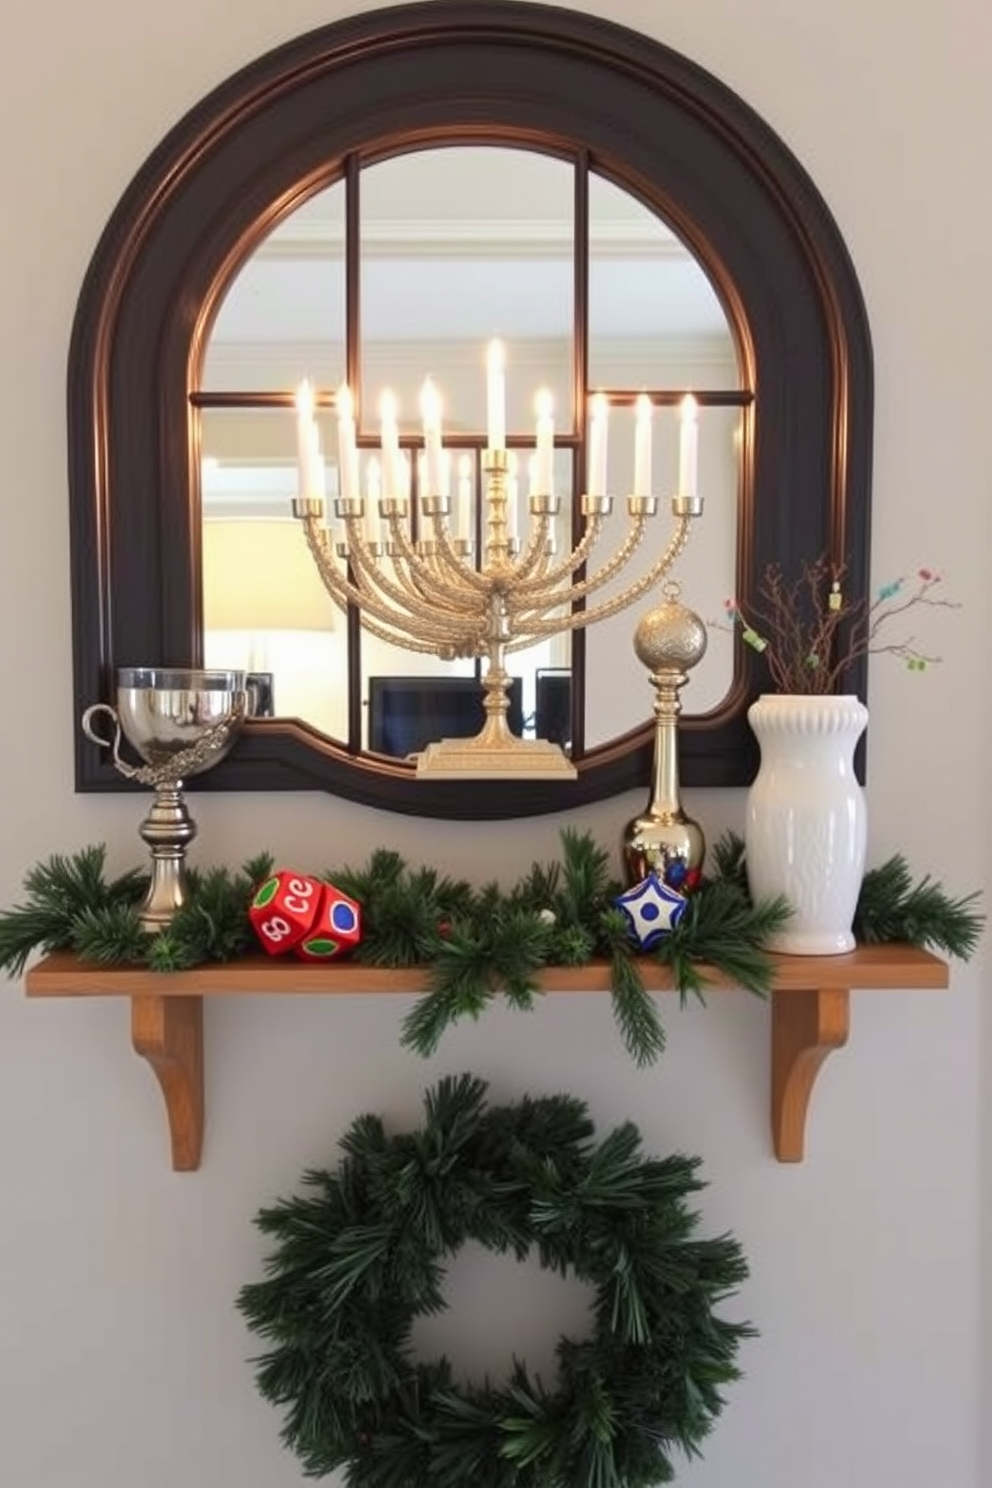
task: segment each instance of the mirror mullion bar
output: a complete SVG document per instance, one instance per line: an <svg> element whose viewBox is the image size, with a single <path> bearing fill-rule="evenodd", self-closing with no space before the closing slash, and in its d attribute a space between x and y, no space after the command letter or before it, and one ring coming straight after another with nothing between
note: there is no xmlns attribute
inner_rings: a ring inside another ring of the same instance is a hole
<svg viewBox="0 0 992 1488"><path fill-rule="evenodd" d="M362 428L361 397L361 279L360 160L353 152L347 159L345 170L345 375L354 400L356 427ZM347 722L348 749L357 754L362 751L362 635L361 616L356 606L349 604L347 610L346 633L346 669L348 693ZM355 577L349 561L348 576L353 582Z"/></svg>
<svg viewBox="0 0 992 1488"><path fill-rule="evenodd" d="M579 151L575 159L573 248L574 252L573 315L573 426L578 440L572 454L572 478L571 531L573 547L582 536L581 496L586 465L586 407L588 395L589 329L589 161L587 151ZM571 754L574 761L581 758L585 750L586 688L586 636L583 627L570 632L571 699ZM585 576L585 565L575 574L576 582L581 582ZM585 607L580 600L575 609Z"/></svg>

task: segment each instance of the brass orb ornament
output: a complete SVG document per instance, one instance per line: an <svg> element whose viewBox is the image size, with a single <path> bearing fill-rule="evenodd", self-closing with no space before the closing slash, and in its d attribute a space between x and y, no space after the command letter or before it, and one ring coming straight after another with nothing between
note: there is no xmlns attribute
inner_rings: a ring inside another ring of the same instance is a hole
<svg viewBox="0 0 992 1488"><path fill-rule="evenodd" d="M680 694L690 672L706 654L707 630L701 617L681 603L678 582L666 582L661 604L641 617L634 633L634 647L637 657L647 669L655 694L654 754L650 797L646 811L627 823L622 838L624 868L629 885L640 883L652 873L670 887L685 893L697 886L702 874L706 845L703 830L682 808L679 783L677 722L682 709Z"/></svg>

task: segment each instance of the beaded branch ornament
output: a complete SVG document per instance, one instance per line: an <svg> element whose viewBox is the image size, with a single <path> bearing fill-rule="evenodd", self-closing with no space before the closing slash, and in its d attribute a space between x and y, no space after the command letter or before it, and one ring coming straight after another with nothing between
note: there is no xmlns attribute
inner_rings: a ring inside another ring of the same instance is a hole
<svg viewBox="0 0 992 1488"><path fill-rule="evenodd" d="M917 606L956 608L960 606L934 593L942 581L940 574L929 568L921 568L912 576L902 576L881 586L873 599L850 600L842 591L846 568L822 557L804 565L798 580L787 581L777 563L769 566L760 585L758 600L745 611L733 597L724 602L726 617L732 627L739 626L743 642L765 657L776 688L783 693L835 693L848 666L867 654L887 653L902 659L910 670L921 671L942 659L921 650L912 634L888 641L885 628Z"/></svg>

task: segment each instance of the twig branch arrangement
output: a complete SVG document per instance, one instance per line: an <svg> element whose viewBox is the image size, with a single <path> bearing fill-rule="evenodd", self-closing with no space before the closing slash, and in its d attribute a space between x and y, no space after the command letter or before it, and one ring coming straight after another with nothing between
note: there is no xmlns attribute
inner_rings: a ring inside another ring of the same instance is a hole
<svg viewBox="0 0 992 1488"><path fill-rule="evenodd" d="M911 670L921 670L942 660L919 649L913 635L887 641L890 622L918 607L959 608L954 602L934 595L942 576L924 567L911 577L901 577L882 586L874 598L848 599L842 589L847 566L822 556L805 564L798 579L788 581L778 564L769 565L759 586L759 598L745 613L735 599L727 600L725 607L731 625L740 624L744 642L765 656L776 690L790 694L830 694L836 692L848 667L864 655L886 653L902 659Z"/></svg>

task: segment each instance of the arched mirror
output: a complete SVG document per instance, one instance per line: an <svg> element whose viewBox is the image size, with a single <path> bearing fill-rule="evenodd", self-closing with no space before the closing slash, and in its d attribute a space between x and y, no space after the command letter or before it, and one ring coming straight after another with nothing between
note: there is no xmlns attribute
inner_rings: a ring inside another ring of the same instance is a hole
<svg viewBox="0 0 992 1488"><path fill-rule="evenodd" d="M231 758L204 780L209 788L326 788L375 805L425 815L488 817L560 810L639 784L650 761L651 691L630 647L633 626L651 598L596 625L549 636L512 657L511 728L563 744L578 771L573 781L418 781L406 757L478 702L478 659L443 660L370 634L354 605L339 609L324 590L291 507L298 488L295 393L302 377L316 388L330 520L343 479L335 441L335 393L346 384L355 394L359 482L377 481L380 399L387 388L398 409L400 455L414 493L423 475L422 384L428 376L441 394L452 505L470 538L482 535L487 343L497 335L506 351L506 428L514 529L525 526L537 398L554 408L555 543L565 552L580 540L590 465L590 399L604 397L609 410L608 489L621 497L634 490L638 411L650 411L649 487L663 497L678 487L679 411L687 391L698 403L698 483L706 508L675 571L687 603L714 619L731 592L746 600L770 558L795 564L822 551L845 557L855 583L867 570L871 403L871 348L857 284L830 213L784 145L732 94L680 57L605 21L511 0L488 5L417 4L353 19L301 38L232 80L181 123L139 175L106 230L79 303L69 372L77 708L111 694L117 665L191 662L244 667L268 679L266 716L252 722ZM760 660L718 628L686 694L682 773L687 784L743 784L755 766L744 711L763 683ZM665 501L655 527L604 595L634 583L671 534ZM86 743L76 753L81 788L116 788L118 778ZM602 525L602 556L622 545L630 521L622 500ZM864 690L857 668L844 685Z"/></svg>
<svg viewBox="0 0 992 1488"><path fill-rule="evenodd" d="M347 174L286 217L255 250L228 288L207 340L199 390L204 653L207 666L246 668L272 679L267 703L276 713L299 718L333 740L400 759L463 722L458 709L478 710L481 689L453 684L478 678L478 659L443 660L383 640L358 626L356 665L346 617L327 595L291 510L298 483L294 420L270 402L303 375L331 394L353 376L357 390L361 485L368 491L380 458L378 411L383 395L395 398L406 458L420 459L422 380L429 375L443 400L445 441L459 530L474 537L484 521L479 465L487 434L483 349L496 331L506 346L513 529L527 522L527 468L533 456L534 402L546 389L558 427L556 543L572 545L586 474L579 459L590 398L607 397L612 425L606 460L608 489L621 498L634 490L635 399L651 399L650 491L671 493L678 482L678 403L688 389L707 398L698 430L698 465L707 511L676 571L694 606L715 617L735 586L740 466L740 412L754 397L743 381L731 326L706 272L672 230L644 204L574 159L515 148L464 145L406 153L356 169L358 252L347 252ZM631 647L632 615L625 609L587 631L583 647L565 630L514 656L511 724L526 735L555 739L573 753L603 747L643 725L651 700ZM729 635L718 631L692 683L696 713L718 708L734 682ZM668 529L664 515L602 596L619 593L646 571ZM331 409L322 410L329 519L342 484ZM621 499L607 519L593 561L617 551L630 525ZM356 366L348 368L348 299L360 305ZM575 662L584 671L583 716L572 719ZM358 268L357 295L348 283L349 264ZM358 713L361 734L350 741L350 719ZM588 371L575 387L576 365Z"/></svg>

